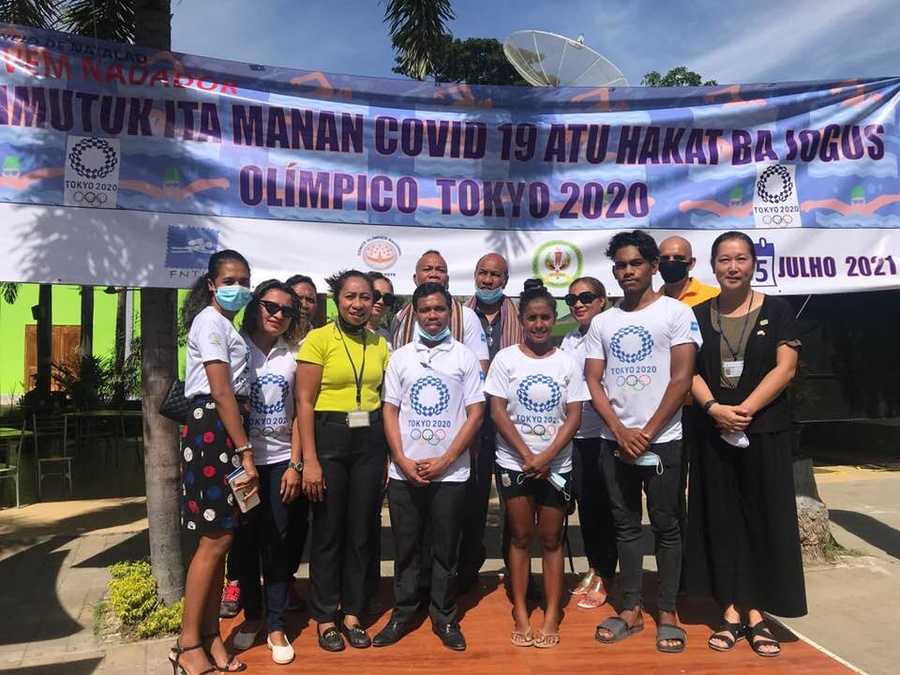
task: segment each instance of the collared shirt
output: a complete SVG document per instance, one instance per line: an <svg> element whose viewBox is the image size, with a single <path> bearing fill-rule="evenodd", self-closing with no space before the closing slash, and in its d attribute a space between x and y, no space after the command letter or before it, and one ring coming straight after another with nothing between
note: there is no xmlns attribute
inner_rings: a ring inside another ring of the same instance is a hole
<svg viewBox="0 0 900 675"><path fill-rule="evenodd" d="M499 306L495 313L493 319L489 320L485 314L478 309L477 304L474 310L481 323L486 340L488 352L488 360L492 361L501 347L501 341L500 339L502 330L501 321L501 312Z"/></svg>
<svg viewBox="0 0 900 675"><path fill-rule="evenodd" d="M693 307L707 300L718 296L720 292L719 288L703 284L695 278L691 278L689 284L677 299L691 307Z"/></svg>
<svg viewBox="0 0 900 675"><path fill-rule="evenodd" d="M383 401L399 408L399 418L402 449L405 456L414 460L444 455L467 419L466 407L484 401L481 366L475 355L469 348L450 337L432 347L420 342L413 342L393 351L385 375ZM464 452L437 481L464 482L469 478L470 460L468 452ZM389 477L399 480L408 480L402 470L392 461L389 470Z"/></svg>

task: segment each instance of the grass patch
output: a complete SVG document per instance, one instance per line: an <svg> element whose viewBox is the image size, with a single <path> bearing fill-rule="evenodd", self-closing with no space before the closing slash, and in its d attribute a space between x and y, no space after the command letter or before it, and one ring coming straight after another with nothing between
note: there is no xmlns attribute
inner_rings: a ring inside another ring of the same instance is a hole
<svg viewBox="0 0 900 675"><path fill-rule="evenodd" d="M107 597L94 606L94 632L98 637L108 640L118 636L133 640L172 634L180 632L183 609L183 599L168 607L159 599L149 560L116 562L110 569L110 578Z"/></svg>

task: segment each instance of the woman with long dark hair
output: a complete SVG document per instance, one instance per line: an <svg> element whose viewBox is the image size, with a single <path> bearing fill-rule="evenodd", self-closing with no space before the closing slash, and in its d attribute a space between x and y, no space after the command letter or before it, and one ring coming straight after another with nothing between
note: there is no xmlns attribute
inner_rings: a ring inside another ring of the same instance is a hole
<svg viewBox="0 0 900 675"><path fill-rule="evenodd" d="M245 621L234 637L234 647L239 650L250 649L263 626L263 599L260 590L260 558L262 565L267 640L274 662L280 664L291 663L295 652L285 633L284 613L287 607L289 583L293 582L293 550L303 547L303 539L297 540L298 529L304 532L309 505L301 490L302 462L299 441L292 433L294 418L294 387L296 368L296 353L290 346L299 336L299 300L290 286L273 279L259 284L245 312L241 333L250 351L250 399L249 434L254 445L253 456L260 478L260 506L248 513L236 532L234 548L239 550L239 574Z"/></svg>
<svg viewBox="0 0 900 675"><path fill-rule="evenodd" d="M559 643L564 560L562 548L562 533L571 489L572 439L581 422L582 403L590 398L581 369L575 360L553 345L552 330L556 320L556 302L544 286L525 290L520 296L519 317L523 327L524 343L499 350L492 363L485 382L484 392L490 396L491 415L497 430L496 483L505 503L511 542L507 556L515 626L511 635L512 644L523 647L553 648ZM542 550L545 609L541 627L532 633L526 599L530 567L530 548L536 534Z"/></svg>
<svg viewBox="0 0 900 675"><path fill-rule="evenodd" d="M243 467L245 474L236 484L247 500L258 492L258 477L246 426L250 392L248 347L233 326L234 317L250 300L250 268L245 258L232 249L214 253L209 260L207 273L195 283L183 309L183 322L188 331L185 385L185 396L193 401L193 409L182 432L183 524L188 530L199 535L198 547L187 570L182 631L169 656L174 671L194 675L218 671L237 672L247 667L229 656L220 637L218 620L219 598L226 555L231 545L236 521L234 499L225 478L236 468Z"/></svg>
<svg viewBox="0 0 900 675"><path fill-rule="evenodd" d="M310 555L312 615L317 622L319 644L325 651L340 651L346 647L338 623L353 648L366 648L372 643L359 618L366 606L366 574L374 549L373 521L380 503L387 464L387 447L382 426L380 389L389 355L386 339L371 333L366 326L372 311L374 290L371 279L363 272L351 269L327 279L339 312L334 322L309 332L299 351L296 380L297 418L304 464L302 489L312 503L313 520Z"/></svg>
<svg viewBox="0 0 900 675"><path fill-rule="evenodd" d="M712 245L711 264L722 291L717 297L699 305L694 309L703 339L691 392L700 411L697 432L697 448L690 465L686 579L688 590L711 594L723 607L722 625L709 637L708 646L715 651L729 651L745 636L754 652L767 658L779 655L782 648L766 626L763 611L786 617L803 616L807 611L794 488L790 436L790 409L786 390L795 375L800 344L797 322L791 305L782 298L767 296L751 288L757 265L753 241L742 232L725 232Z"/></svg>

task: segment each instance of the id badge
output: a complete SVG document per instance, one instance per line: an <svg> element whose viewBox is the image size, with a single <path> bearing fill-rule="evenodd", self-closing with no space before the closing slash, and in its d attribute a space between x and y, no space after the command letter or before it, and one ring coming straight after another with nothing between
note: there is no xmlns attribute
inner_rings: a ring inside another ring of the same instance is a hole
<svg viewBox="0 0 900 675"><path fill-rule="evenodd" d="M351 428L361 428L370 426L370 416L368 411L362 410L355 410L347 413L347 425Z"/></svg>
<svg viewBox="0 0 900 675"><path fill-rule="evenodd" d="M740 378L743 371L744 363L743 359L738 360L730 360L722 361L722 372L724 377L729 378Z"/></svg>

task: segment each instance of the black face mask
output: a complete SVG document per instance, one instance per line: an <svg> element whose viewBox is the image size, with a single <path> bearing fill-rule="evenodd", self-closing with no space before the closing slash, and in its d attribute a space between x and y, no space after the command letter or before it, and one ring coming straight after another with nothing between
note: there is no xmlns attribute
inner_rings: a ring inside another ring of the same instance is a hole
<svg viewBox="0 0 900 675"><path fill-rule="evenodd" d="M660 260L658 267L659 271L665 283L671 283L680 281L688 276L689 261L667 260Z"/></svg>

